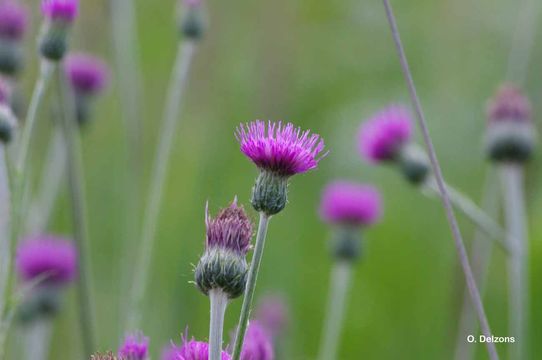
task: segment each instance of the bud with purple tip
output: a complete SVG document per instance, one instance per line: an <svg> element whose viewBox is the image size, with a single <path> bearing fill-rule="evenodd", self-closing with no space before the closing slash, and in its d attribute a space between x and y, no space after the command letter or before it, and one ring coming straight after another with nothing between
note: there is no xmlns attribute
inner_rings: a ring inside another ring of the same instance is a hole
<svg viewBox="0 0 542 360"><path fill-rule="evenodd" d="M89 121L91 108L92 103L96 96L103 92L109 82L109 76L110 72L106 63L99 58L89 54L81 53L75 53L67 56L64 66L64 71L67 79L74 93L76 109L77 119L80 125L84 125Z"/></svg>
<svg viewBox="0 0 542 360"><path fill-rule="evenodd" d="M206 249L195 270L195 278L197 286L207 296L211 290L219 290L225 293L231 300L241 295L245 289L248 266L246 259L246 255L251 246L250 242L253 233L252 224L243 207L237 204L235 199L230 206L220 211L216 217L212 218L206 208L206 225L207 229L206 240Z"/></svg>
<svg viewBox="0 0 542 360"><path fill-rule="evenodd" d="M487 113L488 121L485 145L486 143L486 151L490 159L497 162L517 162L521 163L530 159L536 142L535 135L535 129L532 122L532 110L529 100L518 87L510 84L504 84L497 92L495 96L489 103Z"/></svg>
<svg viewBox="0 0 542 360"><path fill-rule="evenodd" d="M149 359L148 350L149 339L141 334L135 335L128 335L125 339L119 350L118 355L120 359L127 360L145 360Z"/></svg>
<svg viewBox="0 0 542 360"><path fill-rule="evenodd" d="M248 327L246 334L242 352L241 353L241 360L272 360L275 358L274 353L272 339L271 335L268 332L258 321L251 321Z"/></svg>
<svg viewBox="0 0 542 360"><path fill-rule="evenodd" d="M275 123L258 120L238 127L236 133L242 152L261 170L254 187L251 201L254 209L269 216L276 214L285 208L287 201L287 193L288 179L295 174L303 173L316 168L321 158L326 155L321 154L324 148L324 143L318 134L311 134L308 130L304 132L290 123L285 125L281 122Z"/></svg>
<svg viewBox="0 0 542 360"><path fill-rule="evenodd" d="M46 20L45 26L43 30L40 45L40 52L43 57L54 62L60 61L64 56L67 50L68 46L67 40L69 29L76 18L79 10L79 0L42 0L41 7L42 13Z"/></svg>
<svg viewBox="0 0 542 360"><path fill-rule="evenodd" d="M12 0L2 0L0 3L0 73L10 76L18 74L23 65L23 58L22 39L27 29L28 15L26 7Z"/></svg>
<svg viewBox="0 0 542 360"><path fill-rule="evenodd" d="M15 266L19 277L24 283L37 282L31 293L21 306L21 320L32 320L38 317L54 315L58 311L61 289L73 282L77 274L77 253L74 244L70 241L52 235L37 235L23 239L17 249Z"/></svg>
<svg viewBox="0 0 542 360"><path fill-rule="evenodd" d="M179 24L180 30L184 37L190 40L196 41L200 39L203 35L205 31L206 26L206 22L204 16L202 0L182 0L181 3L182 15L180 18Z"/></svg>
<svg viewBox="0 0 542 360"><path fill-rule="evenodd" d="M335 236L332 247L333 254L336 259L352 261L358 258L360 254L360 246L358 233L359 229L372 225L380 219L382 211L380 194L374 187L367 185L344 181L336 181L327 185L323 192L320 207L320 216L325 222L334 226L335 232Z"/></svg>
<svg viewBox="0 0 542 360"><path fill-rule="evenodd" d="M394 164L398 166L406 179L413 184L420 184L424 182L430 172L429 162L425 152L412 143L412 120L409 112L405 107L396 105L391 105L375 114L360 127L358 138L358 148L361 155L365 160L371 164L388 163Z"/></svg>

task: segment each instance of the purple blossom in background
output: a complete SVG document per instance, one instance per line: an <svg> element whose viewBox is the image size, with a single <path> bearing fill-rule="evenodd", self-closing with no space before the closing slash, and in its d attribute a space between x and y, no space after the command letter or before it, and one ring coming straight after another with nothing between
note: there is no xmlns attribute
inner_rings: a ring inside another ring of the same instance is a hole
<svg viewBox="0 0 542 360"><path fill-rule="evenodd" d="M361 126L358 137L358 148L362 156L370 163L375 163L394 160L401 148L411 140L412 134L412 121L408 110L403 106L392 105L382 110L374 115Z"/></svg>
<svg viewBox="0 0 542 360"><path fill-rule="evenodd" d="M28 13L26 7L12 0L2 0L0 3L0 38L12 40L21 40L27 28L28 20Z"/></svg>
<svg viewBox="0 0 542 360"><path fill-rule="evenodd" d="M186 338L183 338L183 344L180 348L176 355L175 360L209 360L209 347L208 343L204 342L197 341L193 339L187 341ZM221 360L232 360L229 354L223 351L222 353Z"/></svg>
<svg viewBox="0 0 542 360"><path fill-rule="evenodd" d="M382 211L380 194L374 187L353 182L343 181L336 181L327 185L323 192L320 207L320 216L325 222L333 224L346 224L358 226L365 226L373 224L380 219Z"/></svg>
<svg viewBox="0 0 542 360"><path fill-rule="evenodd" d="M119 350L119 357L125 360L146 360L148 357L148 347L149 339L141 334L135 335L128 335L125 339Z"/></svg>
<svg viewBox="0 0 542 360"><path fill-rule="evenodd" d="M164 348L163 348L160 360L178 360L180 355L181 347L173 343L172 343Z"/></svg>
<svg viewBox="0 0 542 360"><path fill-rule="evenodd" d="M243 207L237 204L236 198L230 206L221 210L214 219L209 214L208 208L206 208L206 248L220 247L225 249L234 251L245 256L251 246L250 243L253 232L252 223L248 217Z"/></svg>
<svg viewBox="0 0 542 360"><path fill-rule="evenodd" d="M521 89L511 84L505 84L499 88L494 98L489 102L487 111L488 115L488 120L490 123L504 121L508 121L529 122L531 119L532 107L528 98L522 93Z"/></svg>
<svg viewBox="0 0 542 360"><path fill-rule="evenodd" d="M103 90L107 85L109 81L110 73L109 69L106 63L97 57L83 53L76 53L74 54L70 54L66 59L64 69L66 76L75 92L82 95L92 96L97 94Z"/></svg>
<svg viewBox="0 0 542 360"><path fill-rule="evenodd" d="M275 337L284 332L287 326L289 321L288 308L286 302L283 297L275 295L264 297L260 302L255 312L255 319L274 337Z"/></svg>
<svg viewBox="0 0 542 360"><path fill-rule="evenodd" d="M42 0L41 5L41 9L44 16L53 21L61 21L66 23L70 23L74 21L78 14L79 8L79 0Z"/></svg>
<svg viewBox="0 0 542 360"><path fill-rule="evenodd" d="M183 2L186 7L195 8L201 6L202 2L202 0L183 0Z"/></svg>
<svg viewBox="0 0 542 360"><path fill-rule="evenodd" d="M236 137L240 144L241 151L257 165L262 170L271 172L286 177L305 172L316 168L321 157L325 155L320 155L324 148L324 143L318 134L311 134L308 130L303 132L290 123L283 125L282 122L274 123L270 121L267 124L263 121L258 120L253 122L239 126L236 132Z"/></svg>
<svg viewBox="0 0 542 360"><path fill-rule="evenodd" d="M77 253L74 244L70 241L51 235L35 235L22 240L18 247L16 255L16 268L19 275L24 281L30 281L40 276L46 276L43 282L46 284L57 285L65 285L72 281L76 277L77 271Z"/></svg>
<svg viewBox="0 0 542 360"><path fill-rule="evenodd" d="M257 321L251 321L247 330L241 354L241 360L274 360L274 353L272 339L270 335L264 327Z"/></svg>

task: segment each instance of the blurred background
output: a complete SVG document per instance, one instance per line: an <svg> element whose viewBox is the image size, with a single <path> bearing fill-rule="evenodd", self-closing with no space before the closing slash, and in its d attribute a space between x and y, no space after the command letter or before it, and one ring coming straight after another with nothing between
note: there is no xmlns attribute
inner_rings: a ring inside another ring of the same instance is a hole
<svg viewBox="0 0 542 360"><path fill-rule="evenodd" d="M208 338L208 299L193 286L193 266L203 251L205 201L214 213L237 195L257 219L248 202L257 169L240 153L233 131L239 123L257 119L286 120L322 135L330 152L316 171L291 179L288 208L272 220L256 293L257 299L268 293L281 293L287 298L291 316L285 360L315 359L318 348L331 263L328 251L329 230L318 219L317 208L322 187L330 180L341 178L376 184L385 198L385 218L365 234L363 259L356 267L340 349L340 359L452 359L464 284L450 232L440 202L426 199L391 169L365 165L357 154L354 135L363 119L390 102L409 102L381 1L326 1L322 0L222 1L207 1L209 29L195 57L171 161L160 219L142 330L150 337L153 359L158 359L161 347L178 338L186 327L198 340ZM498 0L393 1L402 35L439 157L447 180L479 202L488 165L482 153L486 101L504 80L518 18L518 2ZM83 145L94 286L96 298L99 350L116 349L121 340L120 314L129 289L119 264L139 267L134 252L142 222L127 221L130 204L144 202L171 69L177 47L176 0L136 0L140 60L143 74L141 146L137 160L143 173L138 200L126 201L130 182L138 183L129 170L129 150L120 104L118 79L114 79L107 95L98 100L94 123L83 132ZM531 286L532 290L530 327L533 359L542 356L542 319L542 242L542 156L537 155L528 168L527 189L529 212ZM99 54L115 66L111 20L110 2L105 0L81 0L81 16L74 29L72 48ZM507 286L504 255L497 249L494 253L484 301L495 336L510 336L507 332ZM76 359L80 348L74 289L69 290L65 310L56 322L51 359ZM535 121L542 112L542 30L536 30L525 86L535 108ZM32 153L36 174L41 165L52 111L46 100ZM28 47L27 69L22 79L24 93L29 95L38 65L33 53L39 20L34 0L34 23ZM69 202L64 188L50 231L69 235L71 227ZM234 328L242 300L235 300L227 312L226 329ZM473 226L459 214L463 234L468 246L474 234ZM476 345L479 360L487 358L483 344ZM133 242L132 251L125 250L124 241ZM18 337L15 331L11 337L12 346ZM505 359L504 345L497 346Z"/></svg>

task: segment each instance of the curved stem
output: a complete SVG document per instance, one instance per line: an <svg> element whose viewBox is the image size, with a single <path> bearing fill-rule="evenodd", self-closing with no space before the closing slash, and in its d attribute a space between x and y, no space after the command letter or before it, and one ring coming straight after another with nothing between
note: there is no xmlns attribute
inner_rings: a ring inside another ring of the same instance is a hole
<svg viewBox="0 0 542 360"><path fill-rule="evenodd" d="M346 299L351 282L352 264L349 262L342 261L336 263L333 268L330 283L328 305L324 324L319 356L319 360L335 360L337 357L337 351L339 343L346 306Z"/></svg>
<svg viewBox="0 0 542 360"><path fill-rule="evenodd" d="M137 257L137 266L135 270L130 296L130 301L128 309L127 330L136 329L139 325L141 314L140 308L144 297L147 285L155 238L159 212L163 194L163 190L168 168L168 163L178 123L179 114L185 88L187 83L189 71L195 49L195 43L188 41L179 46L173 73L171 79L163 122L153 166L152 176L147 205L143 220L142 237L139 246Z"/></svg>
<svg viewBox="0 0 542 360"><path fill-rule="evenodd" d="M59 71L57 83L60 97L64 110L61 123L66 148L67 172L73 224L74 238L78 249L79 261L79 278L77 282L78 306L84 351L84 356L88 356L95 351L94 310L91 286L91 274L89 261L88 228L86 212L86 198L84 188L84 181L79 134L76 126L74 103L70 93L66 88L63 73Z"/></svg>
<svg viewBox="0 0 542 360"><path fill-rule="evenodd" d="M259 224L254 251L247 281L247 285L245 290L242 307L239 320L232 359L235 360L239 360L240 358L251 309L259 270L264 249L266 237L270 216L260 212L260 217Z"/></svg>
<svg viewBox="0 0 542 360"><path fill-rule="evenodd" d="M209 340L209 360L221 360L223 337L223 332L225 311L228 304L228 296L222 290L212 290L209 292L210 306L210 317Z"/></svg>
<svg viewBox="0 0 542 360"><path fill-rule="evenodd" d="M467 285L473 301L478 316L482 331L485 336L491 336L491 332L479 291L477 287L467 255L460 229L453 209L439 162L430 136L429 131L425 117L415 86L414 82L398 29L396 20L391 6L389 0L383 0L386 13L400 62L402 71L404 75L412 102L417 116L418 124L421 129L436 180L443 204L452 233L458 255L466 280ZM485 342L490 359L494 360L499 358L494 342Z"/></svg>
<svg viewBox="0 0 542 360"><path fill-rule="evenodd" d="M508 241L513 248L513 255L508 258L509 294L509 329L510 335L516 338L518 342L509 347L510 358L519 360L527 358L528 330L528 322L529 317L528 310L529 289L528 282L529 278L528 265L528 243L523 176L523 166L519 164L504 164L501 170L501 176L504 194L504 205L506 224L509 235Z"/></svg>

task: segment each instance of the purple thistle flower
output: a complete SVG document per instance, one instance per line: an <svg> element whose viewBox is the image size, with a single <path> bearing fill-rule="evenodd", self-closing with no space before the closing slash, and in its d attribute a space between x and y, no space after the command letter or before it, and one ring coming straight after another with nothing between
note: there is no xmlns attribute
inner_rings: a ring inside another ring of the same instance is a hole
<svg viewBox="0 0 542 360"><path fill-rule="evenodd" d="M188 340L183 336L183 345L179 349L179 350L176 354L175 360L209 360L209 347L208 343L194 340L195 339ZM222 352L221 360L231 360L230 355L226 352Z"/></svg>
<svg viewBox="0 0 542 360"><path fill-rule="evenodd" d="M327 185L323 192L320 207L320 214L323 220L329 223L336 224L346 224L358 226L364 226L371 225L380 219L382 210L380 194L374 187L357 183L344 181L336 181Z"/></svg>
<svg viewBox="0 0 542 360"><path fill-rule="evenodd" d="M274 338L284 331L288 324L288 308L285 300L282 296L267 296L260 301L255 313L255 318Z"/></svg>
<svg viewBox="0 0 542 360"><path fill-rule="evenodd" d="M253 233L252 222L248 217L243 207L237 204L236 198L229 207L221 210L215 218L211 217L208 210L208 206L206 206L206 215L205 220L207 229L206 238L206 245L207 249L215 247L219 247L236 252L242 255L246 255L251 246L250 241Z"/></svg>
<svg viewBox="0 0 542 360"><path fill-rule="evenodd" d="M282 122L274 123L270 121L266 125L264 121L257 120L253 122L238 126L236 133L236 137L240 144L241 151L257 165L261 170L268 171L283 176L288 177L299 173L303 173L316 168L319 161L326 154L319 156L324 148L324 141L316 134L311 134L309 130L303 132L290 123L283 125Z"/></svg>
<svg viewBox="0 0 542 360"><path fill-rule="evenodd" d="M42 0L41 5L41 9L44 16L53 21L61 21L67 23L72 23L78 15L79 7L79 0Z"/></svg>
<svg viewBox="0 0 542 360"><path fill-rule="evenodd" d="M52 235L39 235L29 237L23 240L18 247L16 257L16 267L20 277L25 281L30 281L40 276L46 276L43 283L53 285L65 285L72 281L76 277L77 269L77 253L75 247L72 242Z"/></svg>
<svg viewBox="0 0 542 360"><path fill-rule="evenodd" d="M494 98L489 102L487 112L488 116L488 120L490 123L506 121L529 122L531 119L532 107L528 98L524 95L519 87L511 84L503 84L498 90Z"/></svg>
<svg viewBox="0 0 542 360"><path fill-rule="evenodd" d="M410 141L412 136L412 121L408 110L403 106L392 105L382 110L374 115L360 127L358 138L358 148L361 155L370 163L376 163L384 161L391 161L395 159L402 147Z"/></svg>
<svg viewBox="0 0 542 360"><path fill-rule="evenodd" d="M25 6L11 0L2 0L0 3L0 37L11 40L20 40L24 35L27 28L28 16L27 8Z"/></svg>
<svg viewBox="0 0 542 360"><path fill-rule="evenodd" d="M92 96L97 94L103 90L107 85L109 81L109 69L105 62L98 58L89 54L81 53L75 53L77 54L72 54L67 57L64 69L66 75L72 87L77 94Z"/></svg>
<svg viewBox="0 0 542 360"><path fill-rule="evenodd" d="M181 347L177 345L172 342L171 344L163 348L161 356L161 360L178 360L181 349Z"/></svg>
<svg viewBox="0 0 542 360"><path fill-rule="evenodd" d="M125 360L146 360L148 357L148 348L149 338L145 337L140 333L136 335L127 335L124 341L119 350L119 357Z"/></svg>
<svg viewBox="0 0 542 360"><path fill-rule="evenodd" d="M261 324L256 321L251 321L248 327L241 355L241 360L274 360L274 354L272 340L270 335Z"/></svg>

